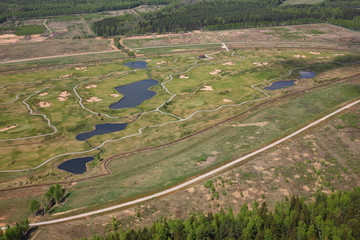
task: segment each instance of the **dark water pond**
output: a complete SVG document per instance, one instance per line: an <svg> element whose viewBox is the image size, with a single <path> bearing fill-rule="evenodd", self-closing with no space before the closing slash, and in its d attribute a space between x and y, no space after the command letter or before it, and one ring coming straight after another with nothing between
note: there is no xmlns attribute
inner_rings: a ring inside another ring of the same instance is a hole
<svg viewBox="0 0 360 240"><path fill-rule="evenodd" d="M117 109L134 107L138 106L144 102L144 101L149 99L155 96L157 92L153 91L147 89L153 86L155 86L158 84L158 81L151 79L147 79L114 88L125 97L122 98L122 99L117 102L110 105L109 108L112 109Z"/></svg>
<svg viewBox="0 0 360 240"><path fill-rule="evenodd" d="M300 75L299 79L300 77L300 79L307 78L312 78L316 76L315 72L311 71L299 71Z"/></svg>
<svg viewBox="0 0 360 240"><path fill-rule="evenodd" d="M271 84L271 86L265 87L262 89L269 90L275 90L288 87L293 86L294 86L296 81L294 80L290 80L292 81L278 81Z"/></svg>
<svg viewBox="0 0 360 240"><path fill-rule="evenodd" d="M133 68L140 68L144 69L147 68L147 63L144 61L137 61L133 62L128 62L123 65Z"/></svg>
<svg viewBox="0 0 360 240"><path fill-rule="evenodd" d="M95 129L89 132L81 133L76 136L76 139L80 141L84 141L96 135L101 135L105 134L119 131L123 130L127 127L128 123L123 123L117 124L111 123L108 123L104 124L100 124L95 126Z"/></svg>
<svg viewBox="0 0 360 240"><path fill-rule="evenodd" d="M91 161L95 159L92 157L84 157L82 158L77 158L66 161L59 165L58 168L62 170L70 172L76 174L82 174L86 172L86 163Z"/></svg>

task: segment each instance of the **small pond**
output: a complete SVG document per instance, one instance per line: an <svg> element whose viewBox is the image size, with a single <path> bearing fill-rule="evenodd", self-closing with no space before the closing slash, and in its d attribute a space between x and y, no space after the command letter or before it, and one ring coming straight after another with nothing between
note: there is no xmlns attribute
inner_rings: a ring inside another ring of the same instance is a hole
<svg viewBox="0 0 360 240"><path fill-rule="evenodd" d="M143 69L147 68L147 63L144 61L137 61L133 62L128 62L123 65L133 68L139 68Z"/></svg>
<svg viewBox="0 0 360 240"><path fill-rule="evenodd" d="M70 172L74 174L82 174L86 172L86 163L90 162L91 161L95 159L92 157L83 157L81 158L75 158L64 162L58 166L58 168L65 171Z"/></svg>
<svg viewBox="0 0 360 240"><path fill-rule="evenodd" d="M153 91L147 89L153 86L155 86L158 84L158 81L151 79L147 79L114 88L121 94L125 96L120 100L118 102L114 103L109 106L110 109L114 109L129 108L138 106L144 102L144 101L149 99L155 96L157 92Z"/></svg>
<svg viewBox="0 0 360 240"><path fill-rule="evenodd" d="M127 127L128 123L122 123L118 124L114 123L107 123L103 124L100 124L95 126L95 129L89 132L81 133L76 136L76 139L80 141L84 141L96 135L101 135L105 134L119 131L123 130Z"/></svg>
<svg viewBox="0 0 360 240"><path fill-rule="evenodd" d="M298 78L302 79L306 78L306 79L315 77L316 76L315 72L311 71L299 71L300 75L300 77Z"/></svg>
<svg viewBox="0 0 360 240"><path fill-rule="evenodd" d="M278 81L273 83L269 86L268 87L264 87L263 89L268 90L275 90L283 88L290 87L295 85L296 80L291 80L289 81Z"/></svg>

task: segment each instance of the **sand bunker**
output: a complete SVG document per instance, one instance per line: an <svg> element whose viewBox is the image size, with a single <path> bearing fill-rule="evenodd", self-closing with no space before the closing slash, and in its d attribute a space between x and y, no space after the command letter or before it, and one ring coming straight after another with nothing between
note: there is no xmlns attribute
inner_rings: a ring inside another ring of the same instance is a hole
<svg viewBox="0 0 360 240"><path fill-rule="evenodd" d="M155 64L160 65L166 63L166 61L160 61L162 62L158 62Z"/></svg>
<svg viewBox="0 0 360 240"><path fill-rule="evenodd" d="M319 55L321 53L319 52L309 52L310 54Z"/></svg>
<svg viewBox="0 0 360 240"><path fill-rule="evenodd" d="M188 79L190 77L185 75L180 75L179 78L182 79Z"/></svg>
<svg viewBox="0 0 360 240"><path fill-rule="evenodd" d="M4 132L10 129L12 129L18 126L15 124L8 126L4 128L0 129L0 132Z"/></svg>
<svg viewBox="0 0 360 240"><path fill-rule="evenodd" d="M86 86L86 89L95 88L98 86L96 85L93 84Z"/></svg>
<svg viewBox="0 0 360 240"><path fill-rule="evenodd" d="M212 86L204 85L206 86L203 86L200 90L208 91L212 91L213 90Z"/></svg>
<svg viewBox="0 0 360 240"><path fill-rule="evenodd" d="M90 102L98 102L103 100L97 97L92 97L88 99L85 101Z"/></svg>
<svg viewBox="0 0 360 240"><path fill-rule="evenodd" d="M263 66L268 65L268 62L261 63L259 62L255 62L252 64L259 66Z"/></svg>
<svg viewBox="0 0 360 240"><path fill-rule="evenodd" d="M233 103L233 101L229 99L223 99L223 102L226 103Z"/></svg>
<svg viewBox="0 0 360 240"><path fill-rule="evenodd" d="M269 122L259 122L257 123L252 123L244 124L230 125L236 127L252 126L258 126L262 127L267 125Z"/></svg>
<svg viewBox="0 0 360 240"><path fill-rule="evenodd" d="M49 94L46 92L42 92L44 93L41 93L37 96L45 96Z"/></svg>
<svg viewBox="0 0 360 240"><path fill-rule="evenodd" d="M212 75L216 75L222 71L223 70L217 69L216 69L208 74Z"/></svg>
<svg viewBox="0 0 360 240"><path fill-rule="evenodd" d="M87 67L76 67L75 70L83 70L87 69Z"/></svg>
<svg viewBox="0 0 360 240"><path fill-rule="evenodd" d="M121 96L118 94L111 94L109 95L116 98Z"/></svg>
<svg viewBox="0 0 360 240"><path fill-rule="evenodd" d="M51 103L42 101L40 101L37 105L42 108L46 108L51 106Z"/></svg>
<svg viewBox="0 0 360 240"><path fill-rule="evenodd" d="M227 62L225 63L221 64L223 65L235 65L235 63L233 62Z"/></svg>
<svg viewBox="0 0 360 240"><path fill-rule="evenodd" d="M299 58L306 58L306 56L304 55L294 55L294 57Z"/></svg>
<svg viewBox="0 0 360 240"><path fill-rule="evenodd" d="M343 56L345 54L335 54L335 56Z"/></svg>
<svg viewBox="0 0 360 240"><path fill-rule="evenodd" d="M62 75L58 78L68 78L73 76L73 73L68 74Z"/></svg>
<svg viewBox="0 0 360 240"><path fill-rule="evenodd" d="M69 98L67 97L70 96L70 93L66 91L63 91L59 93L59 97L57 97L57 100L60 101L65 101Z"/></svg>

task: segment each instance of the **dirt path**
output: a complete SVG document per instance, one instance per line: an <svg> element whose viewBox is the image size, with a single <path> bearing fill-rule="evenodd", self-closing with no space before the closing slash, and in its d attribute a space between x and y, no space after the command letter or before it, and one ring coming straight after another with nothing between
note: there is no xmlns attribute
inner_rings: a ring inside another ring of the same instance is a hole
<svg viewBox="0 0 360 240"><path fill-rule="evenodd" d="M322 122L335 115L359 103L360 103L360 99L353 102L313 122L304 127L281 139L253 152L235 160L231 162L199 176L184 182L178 185L157 193L131 201L98 210L59 219L35 223L31 223L28 225L32 227L53 224L69 221L81 218L87 217L121 208L130 206L136 204L142 203L151 199L161 197L165 195L173 193L178 191L214 175L218 174L225 170L254 156L282 143L295 136Z"/></svg>
<svg viewBox="0 0 360 240"><path fill-rule="evenodd" d="M50 33L51 34L54 32L46 25L47 19L48 18L46 18L43 23L43 24Z"/></svg>

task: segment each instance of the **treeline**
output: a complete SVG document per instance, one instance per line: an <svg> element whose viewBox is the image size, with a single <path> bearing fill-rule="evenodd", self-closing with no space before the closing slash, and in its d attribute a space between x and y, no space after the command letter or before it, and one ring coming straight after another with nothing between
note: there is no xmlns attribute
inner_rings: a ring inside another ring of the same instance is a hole
<svg viewBox="0 0 360 240"><path fill-rule="evenodd" d="M0 23L12 18L20 19L24 19L60 15L65 15L106 11L111 10L130 9L142 5L156 5L167 4L174 0L104 0L100 1L96 0L64 0L60 1L56 0L1 0L0 11Z"/></svg>
<svg viewBox="0 0 360 240"><path fill-rule="evenodd" d="M65 194L65 192L63 188L59 184L55 184L55 185L50 186L48 190L44 193L44 198L40 201L33 199L30 203L30 210L35 216L40 214L44 215L48 210L52 208L55 204L60 203L64 200Z"/></svg>
<svg viewBox="0 0 360 240"><path fill-rule="evenodd" d="M328 0L320 4L312 5L299 5L281 6L282 0L214 0L210 1L203 1L192 4L173 4L159 11L150 13L143 14L139 20L130 15L105 19L94 23L93 29L96 34L103 36L110 36L131 33L141 34L155 32L178 32L191 31L196 29L213 30L218 30L236 28L271 26L314 23L329 22L347 27L356 30L360 30L360 0L352 1Z"/></svg>
<svg viewBox="0 0 360 240"><path fill-rule="evenodd" d="M222 209L219 213L214 214L210 213L206 214L194 214L185 220L160 219L149 227L135 229L121 230L116 230L117 222L113 220L112 232L108 233L105 237L96 236L91 239L96 240L108 239L115 240L135 239L139 240L156 239L186 239L190 240L213 239L253 239L257 240L292 239L304 240L321 239L360 239L360 188L358 187L353 190L335 193L328 196L323 193L319 193L315 195L315 201L307 205L302 198L294 196L281 202L277 202L273 211L268 211L266 201L260 205L255 200L250 211L245 203L236 216L230 208L226 214Z"/></svg>
<svg viewBox="0 0 360 240"><path fill-rule="evenodd" d="M1 229L0 232L0 240L19 240L24 239L24 237L26 234L29 228L29 222L27 218L26 218L23 220L11 227L8 225L7 225L4 233Z"/></svg>

